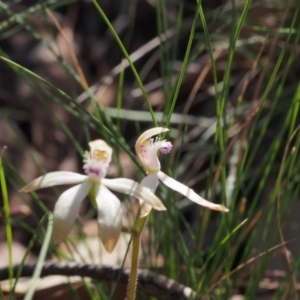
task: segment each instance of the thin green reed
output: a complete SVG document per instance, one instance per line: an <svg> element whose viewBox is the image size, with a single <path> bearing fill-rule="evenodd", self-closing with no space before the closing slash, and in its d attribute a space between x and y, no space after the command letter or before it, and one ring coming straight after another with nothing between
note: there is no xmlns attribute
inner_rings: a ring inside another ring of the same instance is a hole
<svg viewBox="0 0 300 300"><path fill-rule="evenodd" d="M178 97L180 89L184 76L189 60L190 53L194 38L196 28L197 18L197 13L195 13L195 14L191 28L187 46L185 54L180 72L175 87L170 108L167 115L165 123L165 127L168 128L170 124L171 117L175 107Z"/></svg>
<svg viewBox="0 0 300 300"><path fill-rule="evenodd" d="M152 119L154 125L157 126L157 121L156 121L152 107L146 92L144 86L136 69L132 61L131 60L129 55L121 40L118 35L113 26L107 17L105 13L101 7L97 2L96 0L92 0L95 7L109 28L123 53L129 64L132 71L141 90L145 99L148 108L151 115Z"/></svg>

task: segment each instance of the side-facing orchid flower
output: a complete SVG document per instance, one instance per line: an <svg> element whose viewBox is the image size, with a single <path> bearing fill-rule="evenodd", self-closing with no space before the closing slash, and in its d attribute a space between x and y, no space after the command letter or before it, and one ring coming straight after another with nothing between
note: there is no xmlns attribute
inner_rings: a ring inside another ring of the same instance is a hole
<svg viewBox="0 0 300 300"><path fill-rule="evenodd" d="M21 192L30 192L39 189L58 185L71 184L77 184L61 194L55 205L53 214L54 220L52 237L54 242L57 243L64 239L70 231L76 219L81 204L84 198L89 195L92 203L98 211L98 220L100 236L103 244L105 248L108 252L112 252L119 238L122 226L122 208L119 200L109 189L130 195L143 200L153 208L159 210L164 210L166 209L162 203L152 192L149 188L143 186L132 180L123 178L109 179L105 178L112 155L112 149L102 140L96 140L89 143L90 151L85 153L84 164L83 169L87 175L63 171L51 172L34 180L21 189Z"/></svg>
<svg viewBox="0 0 300 300"><path fill-rule="evenodd" d="M225 206L207 201L194 192L192 189L170 177L161 171L161 166L158 157L158 149L163 154L168 154L172 148L171 142L152 138L155 135L169 131L169 129L161 127L155 127L144 132L137 140L135 147L139 160L147 172L147 176L141 182L142 185L148 187L154 192L160 180L164 184L175 191L180 193L192 201L198 204L213 210L228 212L229 210ZM147 216L151 210L151 207L145 201L141 203L141 217Z"/></svg>

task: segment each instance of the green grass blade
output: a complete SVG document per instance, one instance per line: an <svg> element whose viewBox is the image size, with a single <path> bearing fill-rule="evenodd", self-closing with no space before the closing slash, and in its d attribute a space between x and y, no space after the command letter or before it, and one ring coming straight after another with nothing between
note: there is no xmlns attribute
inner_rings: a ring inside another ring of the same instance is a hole
<svg viewBox="0 0 300 300"><path fill-rule="evenodd" d="M32 281L29 289L26 294L24 298L24 300L31 300L34 294L34 293L36 286L38 278L39 279L42 269L51 240L51 236L53 227L53 215L49 213L48 220L48 225L44 240L42 246L38 260L33 275Z"/></svg>
<svg viewBox="0 0 300 300"><path fill-rule="evenodd" d="M187 47L182 65L179 76L177 81L169 111L168 112L167 119L166 117L165 127L169 127L170 122L175 106L179 93L180 89L189 60L190 56L191 48L193 43L195 31L196 29L196 23L197 19L195 13L195 16L192 25L189 38Z"/></svg>
<svg viewBox="0 0 300 300"><path fill-rule="evenodd" d="M20 276L24 265L27 258L35 244L35 243L38 238L38 233L42 228L42 226L46 220L47 216L48 215L44 215L42 219L40 221L38 227L33 233L33 235L26 249L25 254L24 254L16 275L14 285L12 289L12 293L14 293L15 290L17 285L18 279Z"/></svg>
<svg viewBox="0 0 300 300"><path fill-rule="evenodd" d="M2 154L4 149L2 149L0 153L0 178L2 194L3 200L5 224L6 239L8 248L8 256L9 278L9 282L10 290L12 290L13 269L12 250L12 244L13 240L11 224L10 211L8 192L7 189L5 175L2 160Z"/></svg>
<svg viewBox="0 0 300 300"><path fill-rule="evenodd" d="M113 26L107 17L105 13L97 2L96 0L92 0L94 5L101 16L109 28L123 53L127 60L135 77L140 88L142 92L149 110L149 112L151 115L154 126L158 126L152 107L150 102L143 84L137 71L134 65L131 60L129 55L121 40L118 35Z"/></svg>

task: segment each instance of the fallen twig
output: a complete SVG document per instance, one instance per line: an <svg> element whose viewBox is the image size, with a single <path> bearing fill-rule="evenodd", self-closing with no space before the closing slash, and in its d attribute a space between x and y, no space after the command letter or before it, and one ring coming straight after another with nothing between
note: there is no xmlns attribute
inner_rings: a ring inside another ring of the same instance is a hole
<svg viewBox="0 0 300 300"><path fill-rule="evenodd" d="M120 282L127 283L129 273L129 269L122 269L113 267L94 265L96 264L82 264L66 262L55 263L51 262L45 262L42 269L41 276L42 277L53 275L78 276L87 277L100 280L109 281L115 281L119 279ZM138 272L138 288L143 291L160 299L168 300L177 299L175 300L196 299L200 299L192 289L164 276L148 270L139 269ZM20 276L21 277L31 277L35 268L35 264L24 264ZM8 267L0 268L0 280L6 280L9 276ZM16 277L19 269L22 265L14 265L13 270L14 277Z"/></svg>

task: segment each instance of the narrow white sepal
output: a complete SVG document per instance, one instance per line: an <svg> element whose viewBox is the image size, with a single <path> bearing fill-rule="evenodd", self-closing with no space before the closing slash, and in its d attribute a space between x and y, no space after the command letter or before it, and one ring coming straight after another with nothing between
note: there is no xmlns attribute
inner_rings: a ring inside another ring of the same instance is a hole
<svg viewBox="0 0 300 300"><path fill-rule="evenodd" d="M211 209L213 210L222 211L226 212L229 211L225 206L218 204L213 203L208 201L201 197L197 194L191 189L185 185L168 176L160 170L157 174L159 179L167 186L172 189L180 193L185 196L192 201L198 204Z"/></svg>
<svg viewBox="0 0 300 300"><path fill-rule="evenodd" d="M69 189L62 193L59 198L55 205L53 213L54 220L53 223L53 227L52 238L55 244L62 241L68 234L71 230L76 219L81 204L83 200L87 195L93 183L90 181L86 181Z"/></svg>
<svg viewBox="0 0 300 300"><path fill-rule="evenodd" d="M138 183L132 180L124 178L110 179L103 178L101 182L108 188L112 190L130 195L142 200L153 207L154 209L159 210L166 210L165 206L163 204L158 197L157 198L149 188L145 187Z"/></svg>
<svg viewBox="0 0 300 300"><path fill-rule="evenodd" d="M30 192L38 189L55 186L57 185L72 184L77 184L83 182L87 177L88 176L72 172L62 171L57 171L55 172L51 172L37 178L29 183L20 190L20 192Z"/></svg>
<svg viewBox="0 0 300 300"><path fill-rule="evenodd" d="M158 173L150 173L146 177L145 176L141 182L141 185L150 189L153 193L155 192L158 185L159 181L157 174ZM152 209L152 206L146 203L141 199L140 200L140 211L141 209L140 216L142 218L148 216Z"/></svg>
<svg viewBox="0 0 300 300"><path fill-rule="evenodd" d="M115 247L120 235L122 226L122 219L123 213L121 204L118 198L112 193L102 184L96 186L96 200L98 213L98 217L99 231L102 242L106 250L111 253Z"/></svg>

